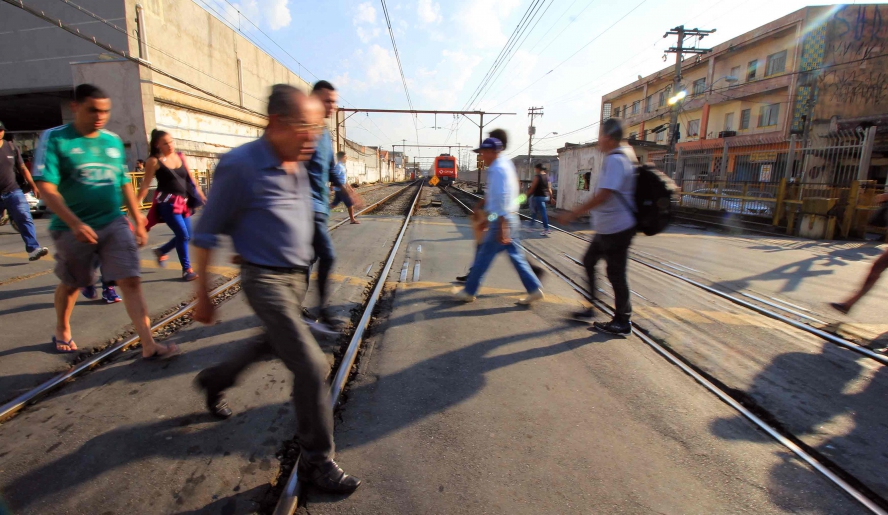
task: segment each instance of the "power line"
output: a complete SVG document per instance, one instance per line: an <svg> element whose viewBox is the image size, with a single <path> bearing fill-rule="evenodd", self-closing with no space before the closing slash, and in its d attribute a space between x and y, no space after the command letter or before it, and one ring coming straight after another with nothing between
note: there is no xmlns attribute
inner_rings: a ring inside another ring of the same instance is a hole
<svg viewBox="0 0 888 515"><path fill-rule="evenodd" d="M414 110L411 98L409 92L405 76L396 43L385 0L380 0L382 5L383 11L397 63L408 104L410 110ZM413 118L417 143L418 141L418 130L416 122L416 114Z"/></svg>

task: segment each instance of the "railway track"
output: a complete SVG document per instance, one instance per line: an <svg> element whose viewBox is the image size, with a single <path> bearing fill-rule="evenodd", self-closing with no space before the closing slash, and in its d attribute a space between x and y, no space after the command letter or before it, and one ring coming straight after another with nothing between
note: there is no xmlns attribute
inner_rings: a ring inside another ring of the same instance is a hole
<svg viewBox="0 0 888 515"><path fill-rule="evenodd" d="M110 346L82 361L70 369L21 394L0 407L0 424L7 421L28 406L38 402L73 379L99 367L104 363L130 349L134 348L140 341L138 334ZM164 317L152 325L152 333L157 333L182 322L188 318L196 305L196 301L191 301L174 312ZM238 291L240 287L240 279L238 275L210 292L211 300L216 303L226 300ZM417 185L420 181L414 181L381 199L369 205L357 214L369 214L391 200L396 199L400 194ZM334 230L348 222L347 218L330 226L329 230Z"/></svg>
<svg viewBox="0 0 888 515"><path fill-rule="evenodd" d="M399 209L405 215L401 228L395 240L382 270L376 277L375 282L372 287L372 292L364 305L362 314L343 354L331 385L331 402L334 409L345 387L361 346L364 334L371 321L371 317L394 261L407 228L418 205L418 201L422 195L423 181L416 181L395 194L399 194L409 188L418 186L414 195L398 198L396 203L392 206L386 206L385 210L392 211ZM292 515L296 511L301 493L301 485L298 475L298 463L301 458L297 457L274 511L274 515Z"/></svg>
<svg viewBox="0 0 888 515"><path fill-rule="evenodd" d="M873 513L881 515L888 515L886 501L870 490L851 474L825 458L798 438L779 429L754 412L759 410L747 406L748 400L737 398L735 394L670 348L660 344L643 328L633 323L632 333L670 363L676 366L717 397L794 454L839 488ZM673 277L742 306L816 335L830 342L885 364L885 357L823 331L820 331L775 312L771 312L753 304L654 265L632 256L632 260ZM554 275L568 284L571 288L609 316L613 316L613 308L593 296L586 287L576 282L556 264L532 252L524 246L520 245L526 253L541 263ZM445 192L469 214L473 211L467 204L461 201L447 188ZM478 200L481 196L459 189L454 189L466 198ZM551 228L579 239L589 241L584 237L550 225ZM795 310L796 315L804 315Z"/></svg>

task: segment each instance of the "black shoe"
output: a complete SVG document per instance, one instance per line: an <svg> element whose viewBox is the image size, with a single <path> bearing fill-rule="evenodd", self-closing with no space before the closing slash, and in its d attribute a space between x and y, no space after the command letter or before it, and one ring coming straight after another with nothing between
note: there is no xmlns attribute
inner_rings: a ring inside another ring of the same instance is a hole
<svg viewBox="0 0 888 515"><path fill-rule="evenodd" d="M468 274L464 274L466 275L457 276L456 279L457 282L466 282L467 278L468 278Z"/></svg>
<svg viewBox="0 0 888 515"><path fill-rule="evenodd" d="M581 322L585 322L589 323L594 322L595 316L595 312L592 307L579 311L572 312L570 315L570 318Z"/></svg>
<svg viewBox="0 0 888 515"><path fill-rule="evenodd" d="M326 311L322 311L320 316L314 324L310 324L312 328L319 332L324 334L337 335L341 333L344 328L344 324L339 320Z"/></svg>
<svg viewBox="0 0 888 515"><path fill-rule="evenodd" d="M206 393L206 406L209 412L218 419L226 419L231 417L233 413L226 401L224 395L221 390L211 389L207 384L209 383L208 370L203 370L197 376L195 380L195 384Z"/></svg>
<svg viewBox="0 0 888 515"><path fill-rule="evenodd" d="M321 490L325 492L336 494L349 494L353 492L361 485L361 481L357 478L346 474L333 460L321 465L310 465L300 460L298 467L299 478L303 481L309 483Z"/></svg>
<svg viewBox="0 0 888 515"><path fill-rule="evenodd" d="M632 326L630 321L622 322L614 320L606 323L594 322L593 326L596 330L613 335L627 335L631 334Z"/></svg>
<svg viewBox="0 0 888 515"><path fill-rule="evenodd" d="M316 322L317 318L306 308L302 307L302 313L303 321L309 324Z"/></svg>
<svg viewBox="0 0 888 515"><path fill-rule="evenodd" d="M538 279L542 279L546 273L546 271L544 268L534 265L530 265L531 268L534 273Z"/></svg>

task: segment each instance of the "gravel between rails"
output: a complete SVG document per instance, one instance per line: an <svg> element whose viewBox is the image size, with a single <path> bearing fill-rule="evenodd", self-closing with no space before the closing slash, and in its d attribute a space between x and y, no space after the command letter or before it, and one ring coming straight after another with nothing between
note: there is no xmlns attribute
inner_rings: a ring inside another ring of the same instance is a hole
<svg viewBox="0 0 888 515"><path fill-rule="evenodd" d="M423 190L415 216L430 217L460 217L465 218L467 215L450 197L439 188L426 185ZM432 206L431 203L435 201L441 202L439 206Z"/></svg>
<svg viewBox="0 0 888 515"><path fill-rule="evenodd" d="M374 203L382 199L391 194L398 189L403 188L408 182L397 182L395 183L387 183L381 186L372 185L368 187L362 187L355 190L361 197L366 205ZM335 222L347 218L347 213L345 207L341 204L335 208L331 210L330 219ZM378 214L378 210L372 214Z"/></svg>
<svg viewBox="0 0 888 515"><path fill-rule="evenodd" d="M417 186L409 188L371 213L372 215L393 216L403 216L405 215L413 200L416 193L416 188L420 187L418 184Z"/></svg>

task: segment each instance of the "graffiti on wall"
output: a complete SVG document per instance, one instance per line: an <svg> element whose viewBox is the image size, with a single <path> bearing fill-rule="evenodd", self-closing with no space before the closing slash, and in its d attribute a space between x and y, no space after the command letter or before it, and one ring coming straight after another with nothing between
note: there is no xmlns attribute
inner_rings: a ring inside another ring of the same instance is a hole
<svg viewBox="0 0 888 515"><path fill-rule="evenodd" d="M835 7L829 21L822 70L817 76L817 112L814 118L827 119L837 114L841 119L888 113L888 5L844 5Z"/></svg>

